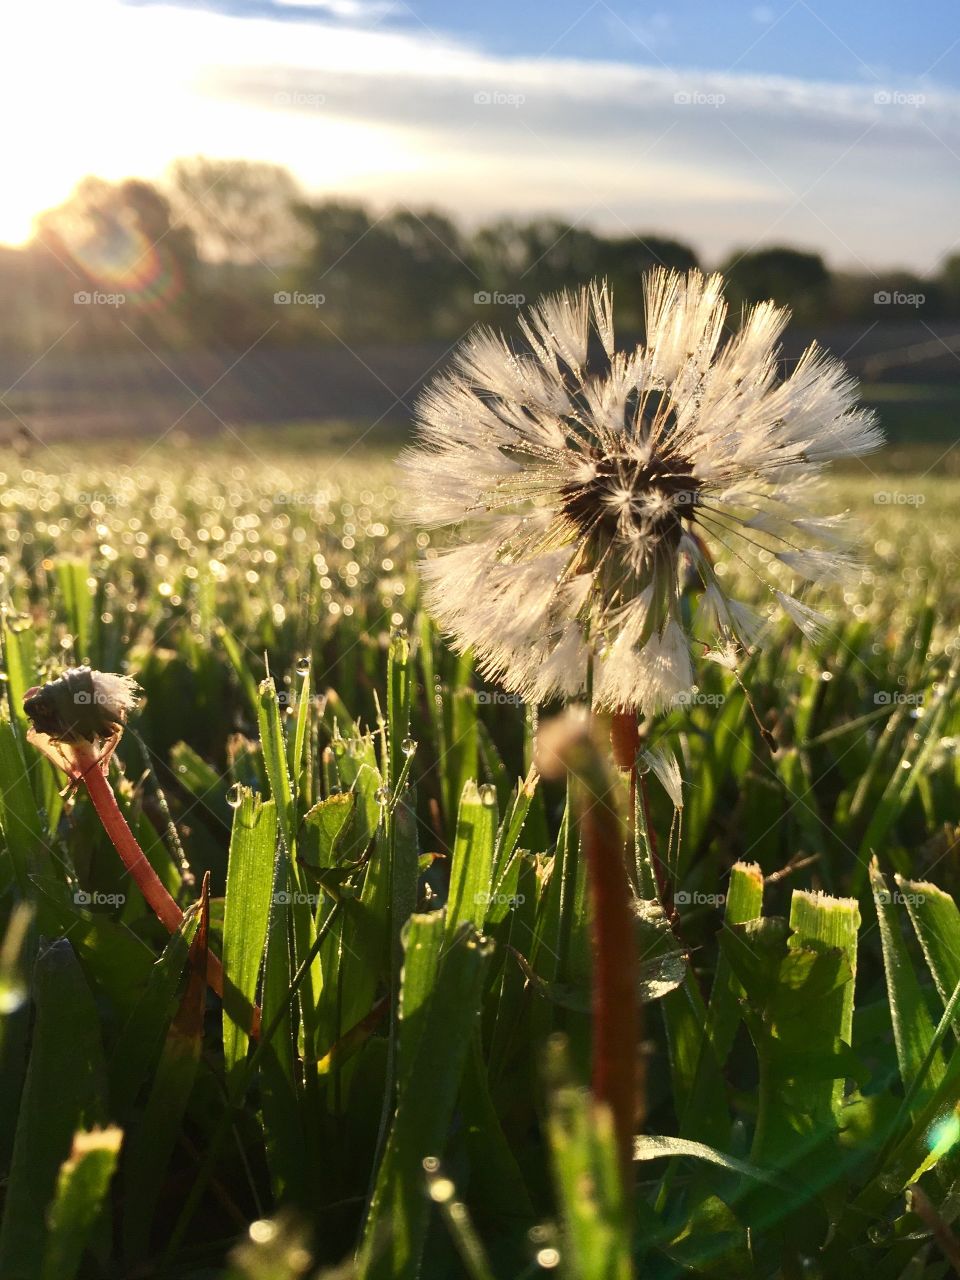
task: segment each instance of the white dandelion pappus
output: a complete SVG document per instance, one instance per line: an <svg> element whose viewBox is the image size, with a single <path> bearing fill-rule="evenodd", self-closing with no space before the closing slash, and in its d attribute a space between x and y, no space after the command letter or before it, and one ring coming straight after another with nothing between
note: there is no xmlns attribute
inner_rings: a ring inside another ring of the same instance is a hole
<svg viewBox="0 0 960 1280"><path fill-rule="evenodd" d="M787 378L777 377L778 343L790 313L767 302L747 312L739 332L720 345L726 316L721 277L658 271L646 277L646 342L631 352L615 349L611 297L605 284L545 298L520 323L529 351L518 352L491 330L477 329L461 344L452 371L437 379L421 399L418 443L404 454L411 518L424 527L453 528L459 541L423 563L427 606L460 648L473 648L483 673L535 702L583 694L592 657L595 706L657 714L693 684L692 635L720 654L757 643L766 619L722 587L710 545L749 566L806 636L821 635L823 615L764 579L760 562L774 557L799 580L832 582L854 563L843 548L842 517L822 516L811 504L824 463L870 450L882 442L871 413L854 408L856 386L839 362L811 346ZM703 591L692 631L681 608L686 567L694 569ZM605 353L601 369L586 367L591 324Z"/></svg>

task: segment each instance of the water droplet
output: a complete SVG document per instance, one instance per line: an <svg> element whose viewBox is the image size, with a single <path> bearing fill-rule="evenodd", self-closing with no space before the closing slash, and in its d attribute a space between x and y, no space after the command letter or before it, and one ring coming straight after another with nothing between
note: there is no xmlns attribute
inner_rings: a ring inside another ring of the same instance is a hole
<svg viewBox="0 0 960 1280"><path fill-rule="evenodd" d="M411 738L407 737L402 741L401 748L404 755L409 758L415 754L417 749L417 742Z"/></svg>
<svg viewBox="0 0 960 1280"><path fill-rule="evenodd" d="M482 785L479 789L479 796L482 804L488 807L492 807L496 805L497 801L497 793L494 785L488 783Z"/></svg>
<svg viewBox="0 0 960 1280"><path fill-rule="evenodd" d="M344 741L338 738L333 741L332 748L334 755L340 757L346 752L346 745Z"/></svg>
<svg viewBox="0 0 960 1280"><path fill-rule="evenodd" d="M0 1015L8 1015L13 1013L23 1006L27 998L27 989L23 984L15 980L9 979L0 981Z"/></svg>
<svg viewBox="0 0 960 1280"><path fill-rule="evenodd" d="M295 666L297 676L304 677L310 672L311 660L309 656L302 656L297 659Z"/></svg>
<svg viewBox="0 0 960 1280"><path fill-rule="evenodd" d="M382 785L375 793L378 804L384 806L389 803L390 793L388 786Z"/></svg>
<svg viewBox="0 0 960 1280"><path fill-rule="evenodd" d="M239 808L243 800L244 790L243 785L236 781L229 789L227 793L227 802L234 809Z"/></svg>
<svg viewBox="0 0 960 1280"><path fill-rule="evenodd" d="M538 1251L536 1255L536 1261L539 1266L544 1269L554 1269L559 1266L560 1260L560 1256L559 1252L555 1247L549 1246Z"/></svg>
<svg viewBox="0 0 960 1280"><path fill-rule="evenodd" d="M454 1184L449 1178L441 1177L434 1177L431 1181L429 1191L432 1200L437 1203L446 1203L450 1201L455 1194L456 1189Z"/></svg>

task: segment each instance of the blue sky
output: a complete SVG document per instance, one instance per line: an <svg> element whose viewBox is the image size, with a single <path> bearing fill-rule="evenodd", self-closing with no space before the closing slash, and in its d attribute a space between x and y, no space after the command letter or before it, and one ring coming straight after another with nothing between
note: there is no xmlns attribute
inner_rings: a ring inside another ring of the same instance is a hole
<svg viewBox="0 0 960 1280"><path fill-rule="evenodd" d="M384 0L383 4L284 3L279 0L210 0L183 7L212 9L252 17L268 15L281 22L350 20L351 13L370 13L371 20L385 26L415 29L419 24L506 55L560 55L652 65L668 64L846 82L858 79L899 80L908 85L933 75L944 85L960 86L960 15L955 0L925 0L917 5L898 0L817 0L776 0L772 3L733 3L723 0L673 0L668 4L624 4L609 0L540 0L536 3L495 0L480 4L451 3L447 0Z"/></svg>
<svg viewBox="0 0 960 1280"><path fill-rule="evenodd" d="M711 265L733 250L784 242L818 250L835 266L881 272L897 264L928 271L960 244L956 217L960 171L960 5L940 0L913 6L888 0L790 0L753 4L676 0L669 6L586 0L452 4L437 0L217 0L188 4L159 0L36 0L0 22L5 47L25 47L0 83L6 116L27 122L9 143L22 180L0 214L0 241L28 235L31 212L62 199L83 173L159 178L174 156L197 153L278 161L291 168L309 195L355 196L377 208L439 206L469 223L507 213L559 216L617 234L655 231L688 240Z"/></svg>

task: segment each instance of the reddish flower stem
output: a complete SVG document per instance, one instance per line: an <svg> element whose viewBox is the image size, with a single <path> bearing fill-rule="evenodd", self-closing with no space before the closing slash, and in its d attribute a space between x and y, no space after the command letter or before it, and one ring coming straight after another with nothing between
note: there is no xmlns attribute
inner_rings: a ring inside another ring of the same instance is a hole
<svg viewBox="0 0 960 1280"><path fill-rule="evenodd" d="M151 910L171 934L178 929L183 919L183 913L162 882L137 841L118 805L114 793L102 771L100 761L96 760L84 765L79 775L88 790L91 800L109 838ZM220 958L208 950L207 957L206 980L211 989L222 998L224 993L224 976ZM260 1010L255 1006L251 1012L250 1033L254 1038L259 1034Z"/></svg>

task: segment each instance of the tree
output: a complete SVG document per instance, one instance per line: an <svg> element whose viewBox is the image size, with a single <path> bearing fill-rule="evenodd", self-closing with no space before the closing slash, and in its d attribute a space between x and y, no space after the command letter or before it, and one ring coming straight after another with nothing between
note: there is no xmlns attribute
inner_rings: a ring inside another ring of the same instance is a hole
<svg viewBox="0 0 960 1280"><path fill-rule="evenodd" d="M726 297L732 305L751 305L770 299L790 307L797 319L810 322L820 317L827 302L831 275L820 255L782 247L773 247L735 254L722 269L727 281Z"/></svg>
<svg viewBox="0 0 960 1280"><path fill-rule="evenodd" d="M302 226L293 209L303 194L289 171L279 165L239 160L221 160L197 156L176 160L169 169L168 184L172 206L179 219L193 230L202 256L209 262L273 267L291 262L303 248Z"/></svg>

